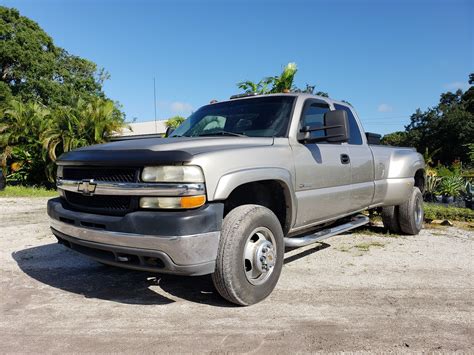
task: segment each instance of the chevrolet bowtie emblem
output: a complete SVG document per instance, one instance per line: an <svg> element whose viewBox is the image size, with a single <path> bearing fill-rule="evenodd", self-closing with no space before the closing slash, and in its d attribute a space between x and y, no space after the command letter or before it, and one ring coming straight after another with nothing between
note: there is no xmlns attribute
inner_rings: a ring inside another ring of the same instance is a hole
<svg viewBox="0 0 474 355"><path fill-rule="evenodd" d="M84 180L78 184L78 192L80 192L84 195L92 196L95 191L97 185L92 178L89 180Z"/></svg>

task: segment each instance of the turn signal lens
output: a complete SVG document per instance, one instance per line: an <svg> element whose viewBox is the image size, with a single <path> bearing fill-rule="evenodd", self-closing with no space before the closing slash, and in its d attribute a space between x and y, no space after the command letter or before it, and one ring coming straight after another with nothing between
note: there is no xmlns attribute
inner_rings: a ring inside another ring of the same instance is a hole
<svg viewBox="0 0 474 355"><path fill-rule="evenodd" d="M206 200L206 195L198 195L196 196L172 197L144 197L140 198L140 208L149 209L186 209L197 208L205 204Z"/></svg>
<svg viewBox="0 0 474 355"><path fill-rule="evenodd" d="M206 196L204 195L199 195L195 196L190 196L182 197L181 200L181 208L196 208L202 206L206 201Z"/></svg>

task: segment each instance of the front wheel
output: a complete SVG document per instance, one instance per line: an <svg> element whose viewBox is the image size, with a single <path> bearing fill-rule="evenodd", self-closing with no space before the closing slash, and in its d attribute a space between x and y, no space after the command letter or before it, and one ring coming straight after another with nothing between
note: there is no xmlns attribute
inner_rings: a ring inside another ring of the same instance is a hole
<svg viewBox="0 0 474 355"><path fill-rule="evenodd" d="M231 302L240 305L250 305L262 301L272 292L279 278L283 264L284 252L284 236L279 220L270 209L257 205L242 205L230 211L224 220L220 239L215 271L212 277L215 286L220 295Z"/></svg>

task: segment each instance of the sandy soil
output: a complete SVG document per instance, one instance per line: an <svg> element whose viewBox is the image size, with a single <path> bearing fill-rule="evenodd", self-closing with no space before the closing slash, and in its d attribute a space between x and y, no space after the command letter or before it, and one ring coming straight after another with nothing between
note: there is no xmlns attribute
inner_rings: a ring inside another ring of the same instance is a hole
<svg viewBox="0 0 474 355"><path fill-rule="evenodd" d="M45 207L46 199L0 199L0 353L49 352L251 352L276 353L350 351L374 352L429 351L474 351L473 308L474 281L473 232L450 227L422 231L418 236L387 237L376 228L334 237L322 244L288 252L280 281L272 295L262 303L246 308L235 307L225 302L216 294L209 277L185 278L122 270L101 265L58 245L49 230Z"/></svg>

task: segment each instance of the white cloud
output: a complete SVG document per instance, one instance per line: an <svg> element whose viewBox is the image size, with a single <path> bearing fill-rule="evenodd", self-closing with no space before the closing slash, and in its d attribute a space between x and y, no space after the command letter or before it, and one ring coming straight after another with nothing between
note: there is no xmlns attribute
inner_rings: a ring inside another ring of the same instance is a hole
<svg viewBox="0 0 474 355"><path fill-rule="evenodd" d="M467 82L463 82L458 81L454 82L448 83L444 85L444 88L450 90L455 90L459 89L466 90L469 88L469 84Z"/></svg>
<svg viewBox="0 0 474 355"><path fill-rule="evenodd" d="M170 104L170 110L177 114L182 114L189 115L193 110L193 108L191 104L184 102L175 101Z"/></svg>
<svg viewBox="0 0 474 355"><path fill-rule="evenodd" d="M393 107L385 103L383 103L379 105L377 109L378 112L389 112L393 111Z"/></svg>

